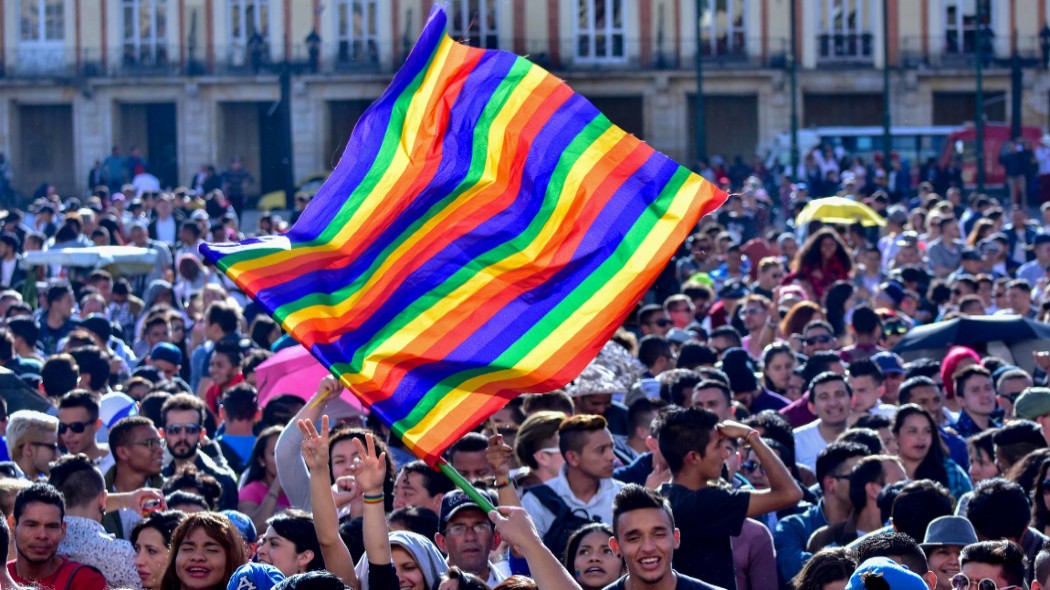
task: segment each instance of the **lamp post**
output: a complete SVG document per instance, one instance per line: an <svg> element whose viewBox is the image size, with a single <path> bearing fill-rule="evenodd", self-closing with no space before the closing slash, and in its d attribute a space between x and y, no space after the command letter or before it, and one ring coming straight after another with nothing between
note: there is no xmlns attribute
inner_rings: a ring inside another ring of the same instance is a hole
<svg viewBox="0 0 1050 590"><path fill-rule="evenodd" d="M696 52L695 57L696 79L695 130L696 152L696 161L706 160L706 135L703 90L703 74L701 24L705 0L696 0Z"/></svg>
<svg viewBox="0 0 1050 590"><path fill-rule="evenodd" d="M797 83L797 45L796 0L790 0L790 45L787 58L789 69L791 114L790 115L791 130L790 137L791 144L790 155L791 165L790 176L793 180L798 181L797 173L799 165L798 124Z"/></svg>
<svg viewBox="0 0 1050 590"><path fill-rule="evenodd" d="M983 88L983 66L986 34L984 4L981 0L977 0L977 28L975 40L976 68L976 94L975 98L976 104L976 141L975 145L977 170L976 179L978 193L984 191L985 175L985 156L984 145L985 123Z"/></svg>
<svg viewBox="0 0 1050 590"><path fill-rule="evenodd" d="M890 154L892 147L890 101L890 73L889 50L890 43L889 30L889 23L888 0L882 0L882 9L883 17L882 21L883 51L883 90L884 98L882 123L883 127L883 149L884 165L888 166Z"/></svg>

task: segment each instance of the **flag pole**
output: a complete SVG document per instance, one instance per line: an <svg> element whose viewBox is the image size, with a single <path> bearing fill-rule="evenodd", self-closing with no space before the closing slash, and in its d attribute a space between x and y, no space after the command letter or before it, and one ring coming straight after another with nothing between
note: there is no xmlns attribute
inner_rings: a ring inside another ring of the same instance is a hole
<svg viewBox="0 0 1050 590"><path fill-rule="evenodd" d="M447 463L443 458L436 463L439 470L452 480L457 486L465 492L467 496L477 504L486 514L496 509L487 497L481 493L464 477L453 467Z"/></svg>

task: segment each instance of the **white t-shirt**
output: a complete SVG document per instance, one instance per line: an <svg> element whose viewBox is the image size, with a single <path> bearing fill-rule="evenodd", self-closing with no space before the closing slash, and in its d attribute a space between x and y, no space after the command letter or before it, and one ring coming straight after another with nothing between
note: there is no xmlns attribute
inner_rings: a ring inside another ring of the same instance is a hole
<svg viewBox="0 0 1050 590"><path fill-rule="evenodd" d="M796 462L805 466L814 471L817 457L820 452L829 445L820 433L818 426L821 423L819 419L804 426L797 428L793 431L795 440Z"/></svg>

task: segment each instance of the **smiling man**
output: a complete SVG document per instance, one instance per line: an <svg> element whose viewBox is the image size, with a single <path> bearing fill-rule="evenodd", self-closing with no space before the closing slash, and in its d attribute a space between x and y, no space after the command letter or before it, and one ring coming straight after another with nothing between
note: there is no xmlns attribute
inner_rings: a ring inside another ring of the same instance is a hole
<svg viewBox="0 0 1050 590"><path fill-rule="evenodd" d="M718 587L676 572L672 567L673 556L680 544L680 532L675 526L673 513L667 501L656 492L631 483L618 492L614 500L613 511L614 536L609 542L612 549L621 553L628 573L604 590L684 590L697 589L712 590Z"/></svg>
<svg viewBox="0 0 1050 590"><path fill-rule="evenodd" d="M102 423L99 417L99 404L91 394L82 390L76 390L62 397L59 404L59 414L58 435L61 446L70 454L85 454L103 475L116 463L108 446L97 442L96 434Z"/></svg>
<svg viewBox="0 0 1050 590"><path fill-rule="evenodd" d="M63 521L65 510L63 497L53 486L43 483L37 483L19 492L16 498L14 508L16 558L7 564L8 570L15 582L22 585L32 585L46 590L53 589L76 588L80 590L103 590L106 586L106 580L99 571L92 567L57 556L57 550L66 533L66 527Z"/></svg>
<svg viewBox="0 0 1050 590"><path fill-rule="evenodd" d="M979 365L970 365L958 371L952 376L955 391L961 402L962 411L956 424L956 430L962 437L967 438L990 428L997 428L1001 425L993 418L993 414L996 409L996 393L991 375L988 370Z"/></svg>
<svg viewBox="0 0 1050 590"><path fill-rule="evenodd" d="M845 431L850 413L852 394L852 389L842 375L828 371L816 376L811 383L809 393L809 408L817 416L817 420L794 430L797 462L815 470L818 453Z"/></svg>

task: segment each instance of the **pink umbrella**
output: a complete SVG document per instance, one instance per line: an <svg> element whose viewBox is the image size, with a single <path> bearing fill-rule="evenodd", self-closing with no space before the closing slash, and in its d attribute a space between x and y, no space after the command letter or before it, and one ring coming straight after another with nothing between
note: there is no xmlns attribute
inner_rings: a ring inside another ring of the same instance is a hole
<svg viewBox="0 0 1050 590"><path fill-rule="evenodd" d="M256 378L258 386L258 400L260 407L264 406L270 398L285 394L291 394L307 400L314 395L321 380L331 373L304 347L298 344L281 350L256 368ZM363 404L345 388L339 397L364 414Z"/></svg>

